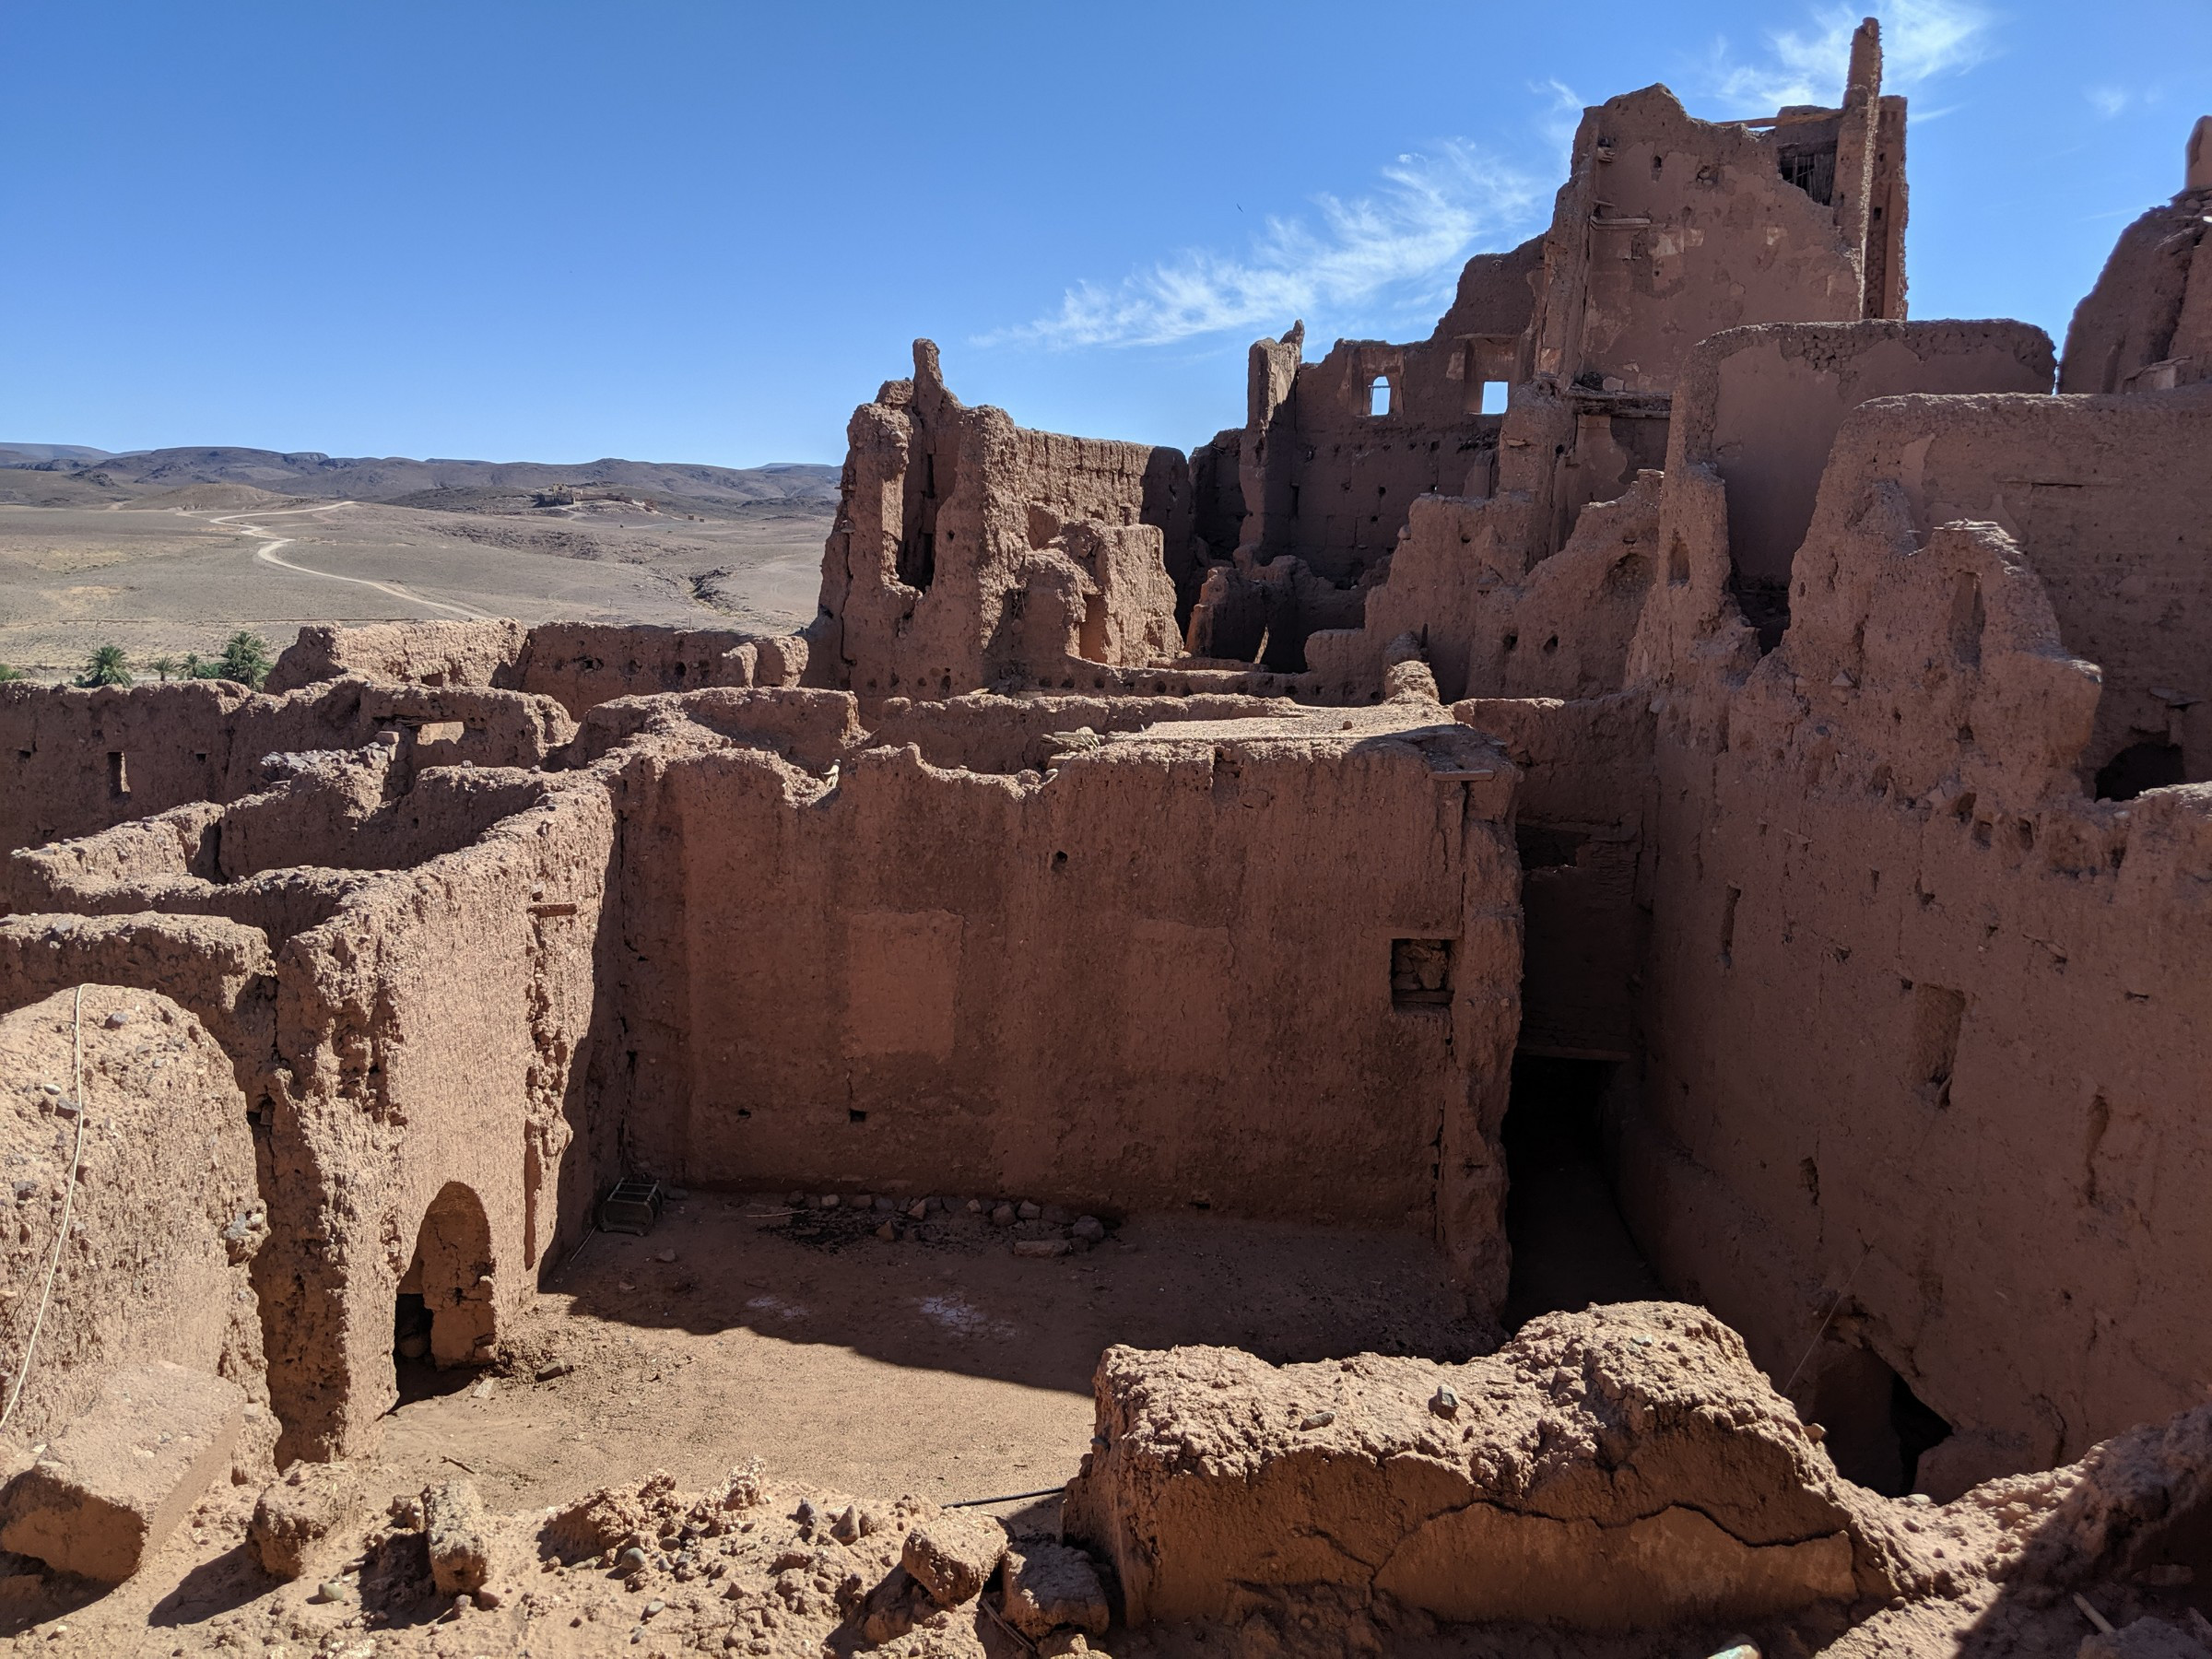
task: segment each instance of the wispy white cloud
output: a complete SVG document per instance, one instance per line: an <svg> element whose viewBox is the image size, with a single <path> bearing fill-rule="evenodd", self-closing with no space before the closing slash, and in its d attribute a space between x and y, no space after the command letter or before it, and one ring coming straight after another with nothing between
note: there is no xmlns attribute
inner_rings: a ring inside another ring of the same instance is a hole
<svg viewBox="0 0 2212 1659"><path fill-rule="evenodd" d="M1588 100L1554 76L1530 86L1531 92L1548 100L1547 111L1536 125L1539 135L1559 159L1559 170L1563 175L1571 164L1572 143Z"/></svg>
<svg viewBox="0 0 2212 1659"><path fill-rule="evenodd" d="M1735 108L1769 112L1791 104L1833 104L1840 95L1848 68L1852 36L1865 12L1857 6L1839 5L1810 14L1806 27L1770 31L1761 55L1743 58L1724 38L1714 47L1709 89L1712 97ZM1882 25L1885 88L1905 91L1942 76L1971 69L1990 51L1993 22L1989 14L1969 0L1878 0L1869 8Z"/></svg>
<svg viewBox="0 0 2212 1659"><path fill-rule="evenodd" d="M2102 117L2109 120L2119 116L2136 101L2136 94L2129 89L2107 85L2084 88L2084 96Z"/></svg>
<svg viewBox="0 0 2212 1659"><path fill-rule="evenodd" d="M1056 347L1163 345L1207 334L1283 327L1300 316L1325 340L1328 328L1437 300L1449 293L1464 261L1483 240L1526 223L1541 190L1532 178L1472 146L1454 139L1426 154L1402 156L1382 170L1378 189L1353 198L1316 196L1314 218L1273 218L1241 255L1192 249L1107 285L1085 281L1065 291L1057 312L985 336L978 345L1037 344Z"/></svg>

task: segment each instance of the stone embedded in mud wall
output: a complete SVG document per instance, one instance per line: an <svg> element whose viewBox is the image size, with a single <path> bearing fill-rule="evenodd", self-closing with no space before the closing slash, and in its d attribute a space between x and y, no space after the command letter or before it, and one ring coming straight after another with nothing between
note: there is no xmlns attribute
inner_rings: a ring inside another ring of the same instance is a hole
<svg viewBox="0 0 2212 1659"><path fill-rule="evenodd" d="M1445 1619L1547 1622L1590 1630L1650 1630L1686 1618L1747 1618L1896 1592L1907 1571L1881 1503L1839 1478L1815 1439L1754 1369L1735 1335L1700 1309L1644 1302L1536 1318L1499 1353L1458 1366L1377 1356L1279 1368L1230 1349L1108 1350L1097 1373L1097 1441L1065 1501L1065 1533L1112 1561L1120 1577L1128 1621L1234 1618L1272 1593L1335 1587L1359 1597L1382 1594Z"/></svg>
<svg viewBox="0 0 2212 1659"><path fill-rule="evenodd" d="M228 1464L238 1445L247 1397L237 1385L207 1373L159 1362L111 1371L98 1396L7 1488L0 1503L0 1547L39 1559L58 1571L106 1583L126 1580L169 1535Z"/></svg>

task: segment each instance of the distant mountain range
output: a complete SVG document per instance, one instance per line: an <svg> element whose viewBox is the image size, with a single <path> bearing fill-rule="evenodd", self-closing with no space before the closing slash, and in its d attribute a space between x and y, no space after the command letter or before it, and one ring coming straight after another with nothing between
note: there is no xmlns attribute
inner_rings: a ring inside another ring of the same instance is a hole
<svg viewBox="0 0 2212 1659"><path fill-rule="evenodd" d="M501 463L452 459L335 457L314 452L279 453L240 447L193 447L116 453L70 444L0 443L0 500L34 505L99 505L203 484L238 485L276 495L318 500L351 500L458 511L485 511L564 487L613 490L658 505L724 512L772 503L828 505L837 500L840 469L830 465L781 464L745 469L607 458L575 464Z"/></svg>

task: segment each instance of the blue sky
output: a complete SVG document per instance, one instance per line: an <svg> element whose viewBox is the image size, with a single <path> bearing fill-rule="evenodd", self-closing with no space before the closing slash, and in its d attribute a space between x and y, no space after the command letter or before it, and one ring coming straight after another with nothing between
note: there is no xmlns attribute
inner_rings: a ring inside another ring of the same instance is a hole
<svg viewBox="0 0 2212 1659"><path fill-rule="evenodd" d="M604 455L736 465L841 458L850 409L907 367L912 336L936 337L955 392L1040 427L1190 446L1241 418L1243 347L1303 314L1312 338L1425 335L1469 252L1511 246L1545 224L1579 106L1659 79L1712 118L1836 99L1853 7L1810 4L1524 4L829 6L207 0L90 6L0 0L0 144L14 161L0 295L0 439L132 448L209 442L355 453L581 461ZM1895 0L1884 6L1890 87L1910 96L1912 314L2024 317L2059 335L2123 225L2178 189L2188 127L2212 106L2212 6L2200 0L2126 0L2112 6Z"/></svg>

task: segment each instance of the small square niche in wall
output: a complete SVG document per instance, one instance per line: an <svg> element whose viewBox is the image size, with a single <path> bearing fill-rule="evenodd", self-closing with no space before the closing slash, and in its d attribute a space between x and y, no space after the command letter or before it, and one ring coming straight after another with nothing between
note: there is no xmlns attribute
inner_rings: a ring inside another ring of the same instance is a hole
<svg viewBox="0 0 2212 1659"><path fill-rule="evenodd" d="M1447 939L1396 939L1392 942L1391 980L1393 1007L1408 1008L1448 1006L1452 998L1451 971L1453 941Z"/></svg>

